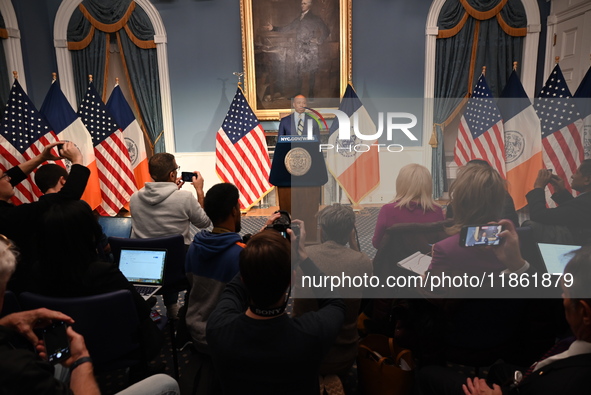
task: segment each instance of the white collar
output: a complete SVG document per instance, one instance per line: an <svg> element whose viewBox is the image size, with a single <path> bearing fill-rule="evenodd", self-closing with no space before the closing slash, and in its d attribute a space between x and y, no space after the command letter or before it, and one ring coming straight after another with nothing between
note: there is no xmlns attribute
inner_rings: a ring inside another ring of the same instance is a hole
<svg viewBox="0 0 591 395"><path fill-rule="evenodd" d="M567 350L563 352L550 357L538 362L535 366L533 371L536 371L558 360L564 359L578 355L591 353L591 343L585 341L579 340L575 340L570 346Z"/></svg>

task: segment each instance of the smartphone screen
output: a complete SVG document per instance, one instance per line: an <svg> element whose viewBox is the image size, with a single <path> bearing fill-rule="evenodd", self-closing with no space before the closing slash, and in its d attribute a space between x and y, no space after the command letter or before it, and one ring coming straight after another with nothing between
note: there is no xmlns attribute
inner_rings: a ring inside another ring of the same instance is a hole
<svg viewBox="0 0 591 395"><path fill-rule="evenodd" d="M487 224L485 225L476 225L463 227L460 234L460 246L464 247L487 246L496 246L500 244L501 239L498 235L502 230L502 225Z"/></svg>
<svg viewBox="0 0 591 395"><path fill-rule="evenodd" d="M49 363L55 364L70 357L70 349L69 340L66 332L67 326L66 322L60 321L51 324L43 329L43 336Z"/></svg>
<svg viewBox="0 0 591 395"><path fill-rule="evenodd" d="M182 181L187 182L192 182L192 180L193 176L197 177L197 174L190 172L182 172L181 175Z"/></svg>

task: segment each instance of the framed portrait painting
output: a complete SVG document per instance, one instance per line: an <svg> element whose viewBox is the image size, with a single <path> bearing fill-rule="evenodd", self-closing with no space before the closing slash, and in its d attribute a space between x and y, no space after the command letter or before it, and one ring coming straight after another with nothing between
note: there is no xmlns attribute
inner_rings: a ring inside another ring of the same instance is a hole
<svg viewBox="0 0 591 395"><path fill-rule="evenodd" d="M308 97L309 105L315 107L338 107L339 100L351 75L351 0L241 0L242 35L244 82L245 93L249 103L260 120L277 120L283 115L291 111L291 99L298 94Z"/></svg>

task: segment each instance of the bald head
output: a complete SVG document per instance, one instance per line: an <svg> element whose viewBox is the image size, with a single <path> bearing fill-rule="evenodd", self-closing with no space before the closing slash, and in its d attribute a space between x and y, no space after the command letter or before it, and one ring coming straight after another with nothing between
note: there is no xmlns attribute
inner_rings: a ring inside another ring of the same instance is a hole
<svg viewBox="0 0 591 395"><path fill-rule="evenodd" d="M307 100L305 96L301 95L298 95L294 97L293 101L293 105L295 112L300 113L300 114L304 112L306 107L307 107Z"/></svg>

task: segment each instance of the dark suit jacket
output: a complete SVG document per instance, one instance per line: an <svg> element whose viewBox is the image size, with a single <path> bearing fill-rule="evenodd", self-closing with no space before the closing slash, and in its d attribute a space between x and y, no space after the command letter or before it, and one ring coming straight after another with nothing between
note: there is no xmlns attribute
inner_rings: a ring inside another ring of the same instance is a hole
<svg viewBox="0 0 591 395"><path fill-rule="evenodd" d="M534 372L524 379L510 394L531 395L548 395L563 394L567 395L584 394L591 392L591 382L589 379L591 372L591 354L583 354L556 361Z"/></svg>
<svg viewBox="0 0 591 395"><path fill-rule="evenodd" d="M292 114L281 119L279 127L278 136L291 135L298 135L294 119L293 112ZM317 122L313 118L306 114L304 121L304 127L303 136L307 136L307 128L308 120L312 120L313 129L313 133L319 140L320 134L320 130Z"/></svg>
<svg viewBox="0 0 591 395"><path fill-rule="evenodd" d="M529 192L526 196L528 202L531 221L532 220L541 224L566 226L571 232L574 238L581 241L591 232L591 192L584 193L575 198L567 191L563 191L553 194L552 198L559 206L555 208L547 208L544 191L542 188L536 188Z"/></svg>

